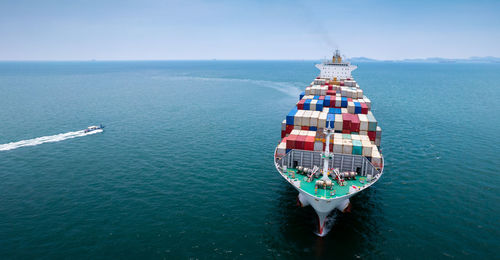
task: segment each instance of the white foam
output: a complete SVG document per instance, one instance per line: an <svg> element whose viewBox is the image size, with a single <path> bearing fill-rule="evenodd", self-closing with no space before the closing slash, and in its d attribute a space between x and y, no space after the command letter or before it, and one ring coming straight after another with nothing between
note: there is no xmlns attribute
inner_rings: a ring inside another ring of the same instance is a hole
<svg viewBox="0 0 500 260"><path fill-rule="evenodd" d="M68 139L85 136L94 134L99 133L103 131L102 129L98 129L98 130L85 133L84 130L77 131L58 134L56 135L40 137L32 139L25 140L3 144L0 145L0 151L6 151L28 146L34 146L45 143L56 142L62 141Z"/></svg>

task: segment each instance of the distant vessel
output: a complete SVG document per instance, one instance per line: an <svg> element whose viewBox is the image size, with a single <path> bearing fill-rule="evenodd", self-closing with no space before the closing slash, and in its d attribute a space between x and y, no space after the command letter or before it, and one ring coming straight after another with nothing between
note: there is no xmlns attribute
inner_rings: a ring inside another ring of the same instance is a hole
<svg viewBox="0 0 500 260"><path fill-rule="evenodd" d="M104 127L101 123L99 126L90 126L85 129L84 132L85 133L96 131L102 129L104 129Z"/></svg>
<svg viewBox="0 0 500 260"><path fill-rule="evenodd" d="M363 93L356 81L352 79L351 72L358 67L347 62L343 62L338 49L332 59L316 65L321 74L302 92L296 105L290 112L282 123L281 141L275 150L274 161L277 170L285 180L289 182L299 192L298 200L302 206L311 205L317 213L319 222L319 236L326 235L325 228L326 217L335 209L342 211L349 209L351 197L369 187L379 180L383 173L384 162L380 151L381 129L371 111L371 102Z"/></svg>

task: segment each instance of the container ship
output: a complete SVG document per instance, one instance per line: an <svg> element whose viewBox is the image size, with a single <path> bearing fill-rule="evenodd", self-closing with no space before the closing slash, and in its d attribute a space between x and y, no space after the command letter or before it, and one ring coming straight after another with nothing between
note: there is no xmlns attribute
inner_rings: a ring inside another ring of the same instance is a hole
<svg viewBox="0 0 500 260"><path fill-rule="evenodd" d="M298 102L282 122L281 131L281 140L275 149L274 158L275 167L282 177L298 191L298 203L302 206L311 205L317 213L318 219L318 235L322 236L326 234L325 227L327 216L336 209L344 212L350 210L350 198L366 189L378 181L383 174L384 162L380 147L382 130L371 110L371 101L365 96L363 91L350 73L358 67L343 61L338 49L331 59L316 65L320 72L319 76L300 94Z"/></svg>

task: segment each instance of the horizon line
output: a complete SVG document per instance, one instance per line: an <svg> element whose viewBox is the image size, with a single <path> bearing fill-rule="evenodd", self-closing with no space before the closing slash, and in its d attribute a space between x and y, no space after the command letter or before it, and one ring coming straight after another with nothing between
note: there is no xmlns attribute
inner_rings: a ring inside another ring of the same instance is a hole
<svg viewBox="0 0 500 260"><path fill-rule="evenodd" d="M52 60L44 59L6 59L4 60L0 59L0 62L113 62L126 61L130 62L132 61L136 62L143 61L319 61L324 60L323 58L319 59L253 59L223 59L214 58L210 59L56 59ZM396 62L400 61L419 60L439 59L448 60L465 60L491 58L496 59L500 59L500 57L492 56L471 56L467 58L450 58L436 57L414 58L388 59L379 59L360 56L355 57L348 58L345 60L349 61L351 59L365 59L373 61L385 62L389 61Z"/></svg>

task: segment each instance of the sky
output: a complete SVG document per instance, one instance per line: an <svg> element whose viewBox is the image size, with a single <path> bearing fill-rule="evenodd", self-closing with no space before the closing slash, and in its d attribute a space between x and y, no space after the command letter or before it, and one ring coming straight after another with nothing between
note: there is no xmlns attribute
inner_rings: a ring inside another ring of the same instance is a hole
<svg viewBox="0 0 500 260"><path fill-rule="evenodd" d="M160 60L249 59L266 60L321 59L328 56L337 48L348 57L366 57L378 59L396 59L438 57L451 58L466 58L472 56L500 56L500 1L427 0L413 1L364 1L352 0L334 1L300 0L256 1L145 0L139 1L119 0L69 0L65 1L45 0L0 0L0 60Z"/></svg>

